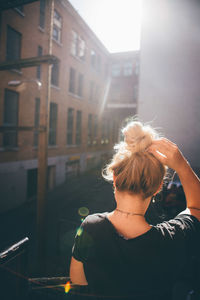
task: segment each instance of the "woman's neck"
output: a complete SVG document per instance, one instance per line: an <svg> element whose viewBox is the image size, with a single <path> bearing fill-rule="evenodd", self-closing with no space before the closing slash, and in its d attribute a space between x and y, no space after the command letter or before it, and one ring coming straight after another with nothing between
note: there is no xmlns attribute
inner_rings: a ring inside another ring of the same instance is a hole
<svg viewBox="0 0 200 300"><path fill-rule="evenodd" d="M149 205L151 198L151 197L144 199L143 198L141 194L131 194L127 192L123 192L115 190L115 197L117 206L116 208L118 213L126 214L128 216L144 216L147 209Z"/></svg>

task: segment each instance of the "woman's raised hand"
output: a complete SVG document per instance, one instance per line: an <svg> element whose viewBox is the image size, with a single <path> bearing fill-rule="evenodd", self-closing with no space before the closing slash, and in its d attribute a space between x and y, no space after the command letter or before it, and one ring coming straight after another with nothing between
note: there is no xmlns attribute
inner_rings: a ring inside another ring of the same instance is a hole
<svg viewBox="0 0 200 300"><path fill-rule="evenodd" d="M174 169L177 173L187 164L186 160L177 146L177 145L165 138L162 138L157 140L153 141L152 145L148 148L149 153L150 152L162 163L170 168Z"/></svg>

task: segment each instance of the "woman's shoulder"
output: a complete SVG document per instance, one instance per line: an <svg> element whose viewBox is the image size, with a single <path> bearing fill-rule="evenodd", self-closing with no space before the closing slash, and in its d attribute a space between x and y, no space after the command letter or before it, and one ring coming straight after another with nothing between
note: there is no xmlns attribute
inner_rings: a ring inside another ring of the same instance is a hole
<svg viewBox="0 0 200 300"><path fill-rule="evenodd" d="M172 239L176 236L185 237L188 235L195 234L200 234L200 223L197 218L192 215L184 213L181 213L174 218L167 221L165 221L154 226L155 230L156 228L158 232L160 232L163 237L167 237L167 236L171 239Z"/></svg>
<svg viewBox="0 0 200 300"><path fill-rule="evenodd" d="M88 215L84 220L82 224L85 226L93 225L101 223L105 220L108 213L106 212L102 213L96 213Z"/></svg>

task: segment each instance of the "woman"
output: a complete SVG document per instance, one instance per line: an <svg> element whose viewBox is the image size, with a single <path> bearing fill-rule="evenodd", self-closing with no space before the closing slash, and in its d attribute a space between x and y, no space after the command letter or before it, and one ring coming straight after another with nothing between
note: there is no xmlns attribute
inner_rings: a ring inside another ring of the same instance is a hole
<svg viewBox="0 0 200 300"><path fill-rule="evenodd" d="M145 126L138 122L131 122L123 129L124 141L115 147L116 153L104 173L105 179L113 181L116 206L115 211L90 215L85 219L75 239L70 269L71 282L78 285L88 285L92 294L125 299L165 299L170 300L178 283L185 281L184 288L188 284L191 265L191 258L195 256L200 230L200 182L176 145L165 138L159 138L156 132L149 126ZM155 226L148 224L145 218L145 213L153 196L159 191L162 186L167 166L174 169L178 174L184 189L187 201L187 209L170 221L161 223Z"/></svg>

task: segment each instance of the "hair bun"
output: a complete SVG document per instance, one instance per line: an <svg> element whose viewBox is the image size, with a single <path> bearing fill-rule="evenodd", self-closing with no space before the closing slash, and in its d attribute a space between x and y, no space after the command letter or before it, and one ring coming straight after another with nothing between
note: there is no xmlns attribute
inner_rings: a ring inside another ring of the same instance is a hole
<svg viewBox="0 0 200 300"><path fill-rule="evenodd" d="M138 152L146 150L151 144L153 139L155 139L157 135L155 131L149 126L148 125L144 125L140 122L137 122L133 121L128 124L122 131L124 135L124 139L127 150L131 151L132 152Z"/></svg>

